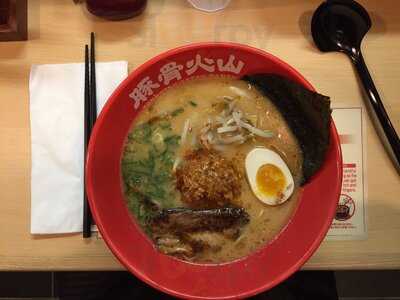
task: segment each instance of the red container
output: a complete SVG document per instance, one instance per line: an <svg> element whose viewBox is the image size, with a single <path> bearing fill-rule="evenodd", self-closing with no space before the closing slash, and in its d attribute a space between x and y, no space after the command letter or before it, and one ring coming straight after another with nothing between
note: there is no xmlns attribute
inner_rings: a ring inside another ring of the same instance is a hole
<svg viewBox="0 0 400 300"><path fill-rule="evenodd" d="M148 0L86 0L87 9L93 14L110 20L121 20L130 18L138 15L142 13L146 6Z"/></svg>
<svg viewBox="0 0 400 300"><path fill-rule="evenodd" d="M105 106L95 124L89 145L86 169L87 178L86 185L91 209L97 225L105 241L114 254L125 267L138 277L152 286L174 296L193 299L232 299L248 297L273 287L287 278L301 267L319 246L328 230L335 214L341 189L342 175L342 159L338 135L333 120L330 128L331 142L323 165L301 192L298 206L289 222L275 238L259 250L245 257L231 262L219 264L203 264L186 262L160 253L141 229L126 207L122 190L121 157L125 139L133 120L165 89L183 80L198 76L210 74L231 75L239 78L247 74L262 73L276 73L296 81L311 90L315 89L299 73L287 64L268 53L248 46L230 43L216 43L212 42L188 45L168 51L150 60L134 70L112 95ZM195 71L188 72L194 61L206 59L208 63L213 62L214 68L199 68ZM164 71L174 71L175 77L166 79Z"/></svg>

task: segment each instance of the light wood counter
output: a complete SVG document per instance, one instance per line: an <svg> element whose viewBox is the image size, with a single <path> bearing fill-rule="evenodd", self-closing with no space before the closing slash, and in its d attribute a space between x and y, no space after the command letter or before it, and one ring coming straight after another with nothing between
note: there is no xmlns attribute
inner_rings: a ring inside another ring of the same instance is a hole
<svg viewBox="0 0 400 300"><path fill-rule="evenodd" d="M82 61L84 44L88 42L90 32L95 31L97 35L97 61L127 60L131 70L155 55L173 47L191 42L206 41L232 41L248 44L265 50L279 57L297 69L322 93L330 95L335 105L340 104L362 106L362 94L350 62L343 54L322 54L312 45L309 30L311 14L321 1L315 0L233 0L229 7L222 12L207 14L194 10L183 0L150 0L149 7L142 16L124 22L108 22L89 15L83 5L74 5L72 0L38 0L29 2L29 41L0 43L0 270L114 270L122 268L101 239L83 240L80 234L56 236L30 236L30 140L28 83L31 64L62 63ZM369 118L367 124L368 147L367 152L368 216L368 241L325 242L304 267L306 269L400 269L400 178L392 166L377 137ZM395 126L400 132L400 20L399 16L400 2L388 0L360 0L370 12L374 24L363 45L364 55L378 89Z"/></svg>

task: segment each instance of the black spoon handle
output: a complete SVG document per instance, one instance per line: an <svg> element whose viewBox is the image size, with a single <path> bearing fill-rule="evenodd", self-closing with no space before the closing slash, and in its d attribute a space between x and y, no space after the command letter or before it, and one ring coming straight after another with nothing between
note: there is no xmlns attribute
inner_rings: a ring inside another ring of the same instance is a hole
<svg viewBox="0 0 400 300"><path fill-rule="evenodd" d="M394 128L386 111L378 93L364 60L360 51L357 56L352 56L352 60L360 77L368 97L371 105L379 121L387 139L392 149L394 155L397 161L397 166L400 166L400 140Z"/></svg>

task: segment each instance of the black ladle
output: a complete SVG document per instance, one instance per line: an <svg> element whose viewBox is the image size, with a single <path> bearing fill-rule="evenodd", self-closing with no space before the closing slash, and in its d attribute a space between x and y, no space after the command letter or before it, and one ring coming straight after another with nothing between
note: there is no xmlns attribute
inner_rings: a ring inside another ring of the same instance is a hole
<svg viewBox="0 0 400 300"><path fill-rule="evenodd" d="M371 27L371 20L366 10L359 4L352 0L327 0L319 6L313 16L311 25L312 35L315 43L320 50L324 52L337 51L345 53L349 56L359 75L368 97L371 106L381 126L394 154L393 158L398 168L400 165L400 140L391 122L382 102L363 58L360 47L363 38Z"/></svg>

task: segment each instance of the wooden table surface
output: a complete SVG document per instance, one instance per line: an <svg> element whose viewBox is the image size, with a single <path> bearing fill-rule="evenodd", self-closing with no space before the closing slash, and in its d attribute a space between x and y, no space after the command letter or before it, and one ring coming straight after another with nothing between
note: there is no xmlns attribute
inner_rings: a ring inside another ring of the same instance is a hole
<svg viewBox="0 0 400 300"><path fill-rule="evenodd" d="M29 2L29 41L0 43L0 270L114 270L122 268L100 238L83 240L80 234L52 236L30 236L30 139L28 83L31 64L82 62L83 47L92 31L97 33L97 61L128 60L130 71L155 55L170 48L191 42L206 41L232 41L248 44L265 50L283 59L302 73L320 92L331 96L334 105L340 104L358 106L363 105L360 88L349 60L342 54L321 54L312 45L309 29L311 15L320 0L233 0L228 8L221 12L208 14L194 10L183 0L151 0L147 9L141 17L121 22L108 22L89 15L83 5L74 5L72 0L39 0ZM394 169L375 133L371 121L367 119L367 129L368 239L363 241L336 241L324 242L303 269L400 269L400 178ZM360 1L371 13L373 26L363 45L364 56L394 124L400 132L400 48L400 2L389 0L366 0Z"/></svg>

